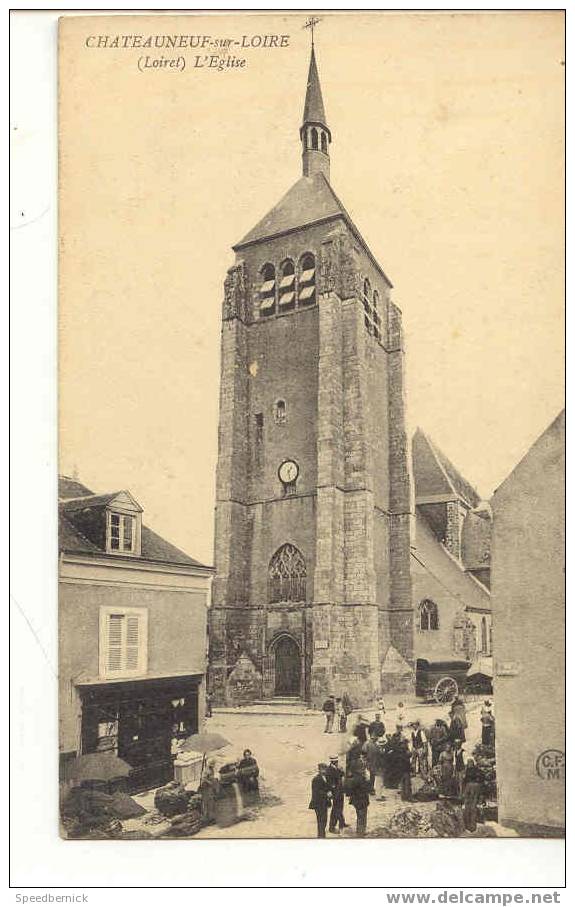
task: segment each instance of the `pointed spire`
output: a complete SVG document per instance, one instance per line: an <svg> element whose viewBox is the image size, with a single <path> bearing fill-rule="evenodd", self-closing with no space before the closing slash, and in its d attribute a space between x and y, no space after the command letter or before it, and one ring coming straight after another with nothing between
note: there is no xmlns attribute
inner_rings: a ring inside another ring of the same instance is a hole
<svg viewBox="0 0 575 907"><path fill-rule="evenodd" d="M312 41L302 125L300 129L300 136L302 143L303 176L313 176L318 173L322 173L329 181L329 145L331 141L331 133L327 124L314 48L312 31Z"/></svg>
<svg viewBox="0 0 575 907"><path fill-rule="evenodd" d="M303 121L302 125L309 123L321 124L327 126L325 113L321 89L315 55L314 45L312 43L305 102L304 108Z"/></svg>

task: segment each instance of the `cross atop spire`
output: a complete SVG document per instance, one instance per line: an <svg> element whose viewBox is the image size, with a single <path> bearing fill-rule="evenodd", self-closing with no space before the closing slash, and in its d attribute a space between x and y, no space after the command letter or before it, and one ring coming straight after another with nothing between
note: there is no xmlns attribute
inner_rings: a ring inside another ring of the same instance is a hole
<svg viewBox="0 0 575 907"><path fill-rule="evenodd" d="M320 17L310 16L306 22L303 27L306 28L310 28L311 32L311 45L313 49L314 43L314 27L321 21Z"/></svg>
<svg viewBox="0 0 575 907"><path fill-rule="evenodd" d="M329 145L331 141L331 133L327 125L313 41L313 27L319 20L311 16L304 27L309 27L312 32L312 41L302 125L300 129L300 135L303 151L303 176L310 176L321 171L329 180Z"/></svg>

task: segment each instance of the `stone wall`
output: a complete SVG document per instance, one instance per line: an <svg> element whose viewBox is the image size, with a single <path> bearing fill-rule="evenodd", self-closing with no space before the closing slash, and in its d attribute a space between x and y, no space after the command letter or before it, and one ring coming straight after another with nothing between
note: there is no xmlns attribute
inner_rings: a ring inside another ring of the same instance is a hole
<svg viewBox="0 0 575 907"><path fill-rule="evenodd" d="M411 496L408 438L405 429L403 355L400 312L389 300L389 283L344 223L318 225L243 249L242 258L226 279L222 339L222 378L216 522L216 576L210 625L210 666L215 701L238 702L273 693L274 634L288 631L300 647L303 668L302 695L318 706L329 693L347 691L358 704L371 702L381 691L383 662L391 645L399 652L402 691L412 683L413 631L409 563ZM266 261L277 267L288 256L297 261L305 250L315 254L317 306L263 319L257 318L259 275ZM268 602L267 571L273 551L288 541L303 553L307 568L306 603L273 606ZM365 277L379 293L383 327L381 343L365 329L362 290ZM276 472L280 462L292 457L301 467L294 495L285 496ZM272 415L278 399L286 402L286 418L276 425Z"/></svg>

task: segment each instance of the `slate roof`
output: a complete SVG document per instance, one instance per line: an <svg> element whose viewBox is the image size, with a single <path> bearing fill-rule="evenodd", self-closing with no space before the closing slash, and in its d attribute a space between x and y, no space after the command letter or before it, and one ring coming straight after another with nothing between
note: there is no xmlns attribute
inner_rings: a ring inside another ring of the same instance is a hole
<svg viewBox="0 0 575 907"><path fill-rule="evenodd" d="M99 495L95 495L91 493L75 498L69 498L60 502L60 509L68 513L75 511L86 509L88 507L93 508L105 506L117 497L120 492L115 492Z"/></svg>
<svg viewBox="0 0 575 907"><path fill-rule="evenodd" d="M65 476L59 476L59 499L74 498L93 494L90 490L76 479Z"/></svg>
<svg viewBox="0 0 575 907"><path fill-rule="evenodd" d="M446 456L419 427L414 434L412 446L413 470L414 476L416 497L453 494L462 498L471 508L475 508L480 502L480 496L473 486L465 479Z"/></svg>
<svg viewBox="0 0 575 907"><path fill-rule="evenodd" d="M306 92L303 119L303 123L315 123L327 125L321 89L317 67L314 48L312 45Z"/></svg>
<svg viewBox="0 0 575 907"><path fill-rule="evenodd" d="M341 216L351 224L351 220L322 172L311 176L302 176L267 214L233 248L238 249L243 246L328 219Z"/></svg>
<svg viewBox="0 0 575 907"><path fill-rule="evenodd" d="M62 512L59 516L59 550L71 553L83 553L96 554L101 553L101 549L91 542L70 522Z"/></svg>
<svg viewBox="0 0 575 907"><path fill-rule="evenodd" d="M245 246L319 223L340 219L345 222L372 262L390 288L392 284L366 243L345 207L334 191L324 174L320 172L308 177L302 176L267 214L237 243L233 247L234 251L238 251Z"/></svg>
<svg viewBox="0 0 575 907"><path fill-rule="evenodd" d="M489 608L489 589L471 574L464 563L460 564L448 554L445 548L438 540L426 517L418 509L416 516L415 547L411 549L412 569L419 573L423 571L428 573L444 586L451 596L458 598L467 608ZM483 568L488 569L490 564L482 564Z"/></svg>
<svg viewBox="0 0 575 907"><path fill-rule="evenodd" d="M82 529L74 522L80 513L84 514L88 511L99 512L118 495L118 492L96 495L80 483L65 477L60 477L59 482L60 505L59 510L59 550L66 553L96 555L104 555L108 553L100 544L101 532L96 533L86 521L82 521ZM142 524L141 535L141 556L114 554L113 557L126 561L147 561L212 569L188 555L146 526ZM71 499L70 494L79 492L82 496Z"/></svg>

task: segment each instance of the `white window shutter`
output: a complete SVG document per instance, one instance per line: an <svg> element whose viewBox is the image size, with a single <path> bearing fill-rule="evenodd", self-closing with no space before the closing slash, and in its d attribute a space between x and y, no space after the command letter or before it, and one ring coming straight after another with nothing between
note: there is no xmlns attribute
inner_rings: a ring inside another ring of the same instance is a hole
<svg viewBox="0 0 575 907"><path fill-rule="evenodd" d="M107 670L110 672L117 672L121 670L123 666L122 649L123 651L123 630L125 618L124 614L112 614L108 614L107 641Z"/></svg>
<svg viewBox="0 0 575 907"><path fill-rule="evenodd" d="M101 677L119 678L142 675L147 672L148 660L147 646L148 642L148 613L146 608L115 608L111 606L103 606L100 611L99 662L99 673Z"/></svg>
<svg viewBox="0 0 575 907"><path fill-rule="evenodd" d="M141 661L141 643L140 620L140 616L131 614L127 616L126 625L126 659L125 668L129 671L135 671L139 668Z"/></svg>

